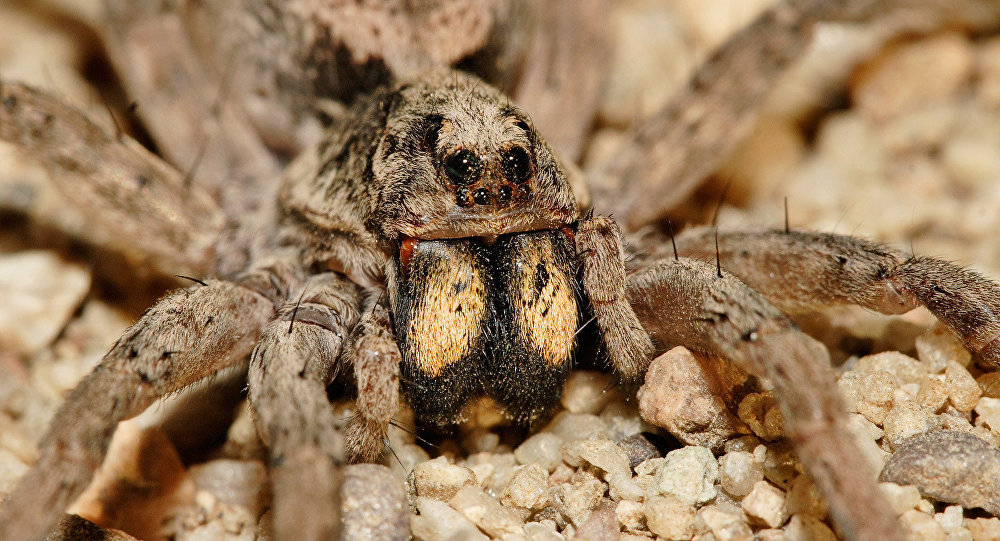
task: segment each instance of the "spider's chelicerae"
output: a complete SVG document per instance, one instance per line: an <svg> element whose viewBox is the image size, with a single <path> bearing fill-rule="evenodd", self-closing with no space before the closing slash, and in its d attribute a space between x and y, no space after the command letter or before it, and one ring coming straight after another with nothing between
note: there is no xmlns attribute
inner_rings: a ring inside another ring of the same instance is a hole
<svg viewBox="0 0 1000 541"><path fill-rule="evenodd" d="M840 2L797 2L772 8L710 58L673 102L641 127L594 180L592 198L573 163L590 122L601 75L588 67L600 59L598 3L557 2L530 48L518 42L531 27L528 6L506 1L489 6L456 2L374 5L354 11L323 5L170 6L154 8L110 1L102 36L162 153L183 172L122 134L107 132L51 94L5 79L0 86L0 137L43 161L87 223L77 234L101 247L126 252L164 273L193 275L196 284L163 297L115 343L99 365L67 398L41 442L39 459L0 507L0 539L36 539L53 527L102 461L116 426L165 396L249 360L248 390L257 428L269 452L274 539L326 539L338 536L341 465L381 459L393 417L404 402L422 424L448 426L460 421L469 400L486 395L515 423L532 427L553 411L574 361L581 327L594 330L602 358L626 391L640 384L654 354L680 344L705 357L723 358L770 382L783 410L785 432L828 503L833 521L849 539L902 539L899 526L847 432L846 412L834 387L826 351L781 311L853 303L875 311L898 314L923 303L988 367L1000 363L1000 287L969 270L847 236L781 230L732 233L692 230L680 236L673 254L656 231L630 238L609 214L613 210L629 231L653 222L716 168L749 128L764 93L806 45L817 19L886 20L896 32L952 24L995 25L997 7L976 1L941 7L933 0L875 6L847 0ZM336 376L349 380L356 393L354 414L341 434L326 389ZM561 98L590 113L551 127L559 156L543 137L546 106ZM469 70L518 91L536 109L520 108ZM207 33L213 21L240 20L239 32ZM281 155L295 150L309 142L279 175ZM356 97L346 110L328 102ZM519 67L520 57L549 65ZM327 124L321 136L309 135L316 124Z"/></svg>

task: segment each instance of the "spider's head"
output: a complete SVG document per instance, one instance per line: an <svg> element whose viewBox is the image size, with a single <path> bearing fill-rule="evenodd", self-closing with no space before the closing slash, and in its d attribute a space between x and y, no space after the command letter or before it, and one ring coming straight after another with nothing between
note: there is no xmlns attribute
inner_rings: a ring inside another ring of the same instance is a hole
<svg viewBox="0 0 1000 541"><path fill-rule="evenodd" d="M385 127L371 157L366 226L384 241L397 242L410 238L423 240L449 238L480 237L489 240L508 233L561 228L574 223L579 215L578 204L564 170L542 138L535 132L528 118L497 90L471 76L442 71L399 86L387 104Z"/></svg>

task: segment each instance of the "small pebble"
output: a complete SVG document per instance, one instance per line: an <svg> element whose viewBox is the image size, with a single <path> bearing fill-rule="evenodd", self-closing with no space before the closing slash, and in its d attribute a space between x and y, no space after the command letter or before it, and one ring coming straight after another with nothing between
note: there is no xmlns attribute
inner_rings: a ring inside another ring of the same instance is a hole
<svg viewBox="0 0 1000 541"><path fill-rule="evenodd" d="M652 442L642 434L635 434L620 441L618 444L625 453L629 461L629 466L632 470L641 463L649 459L660 457L660 451Z"/></svg>
<svg viewBox="0 0 1000 541"><path fill-rule="evenodd" d="M920 405L925 407L932 411L939 412L948 401L949 395L949 388L943 375L929 375L921 385L917 395L916 400Z"/></svg>
<svg viewBox="0 0 1000 541"><path fill-rule="evenodd" d="M754 454L743 451L733 451L719 458L719 474L722 488L732 496L740 498L750 493L756 483L764 478L762 466L754 458Z"/></svg>
<svg viewBox="0 0 1000 541"><path fill-rule="evenodd" d="M28 471L29 467L11 452L0 447L0 495L8 493L22 476Z"/></svg>
<svg viewBox="0 0 1000 541"><path fill-rule="evenodd" d="M964 513L962 506L953 505L945 508L943 512L934 514L934 518L941 526L946 533L950 533L963 527Z"/></svg>
<svg viewBox="0 0 1000 541"><path fill-rule="evenodd" d="M750 393L739 404L737 414L740 420L747 424L755 435L766 441L774 441L783 437L783 419L778 403L770 394Z"/></svg>
<svg viewBox="0 0 1000 541"><path fill-rule="evenodd" d="M780 529L763 529L756 532L757 538L761 541L787 541L788 538L784 531Z"/></svg>
<svg viewBox="0 0 1000 541"><path fill-rule="evenodd" d="M896 388L907 383L914 383L919 384L927 373L927 368L915 359L902 353L893 351L888 351L862 357L858 361L855 370L860 373L869 373L879 370L884 371L896 379Z"/></svg>
<svg viewBox="0 0 1000 541"><path fill-rule="evenodd" d="M984 397L993 398L1000 398L1000 371L994 371L983 374L977 378L977 382L982 390Z"/></svg>
<svg viewBox="0 0 1000 541"><path fill-rule="evenodd" d="M945 382L949 393L949 398L954 407L960 411L967 413L972 411L982 394L982 391L978 384L965 367L953 361L948 361L945 372L946 378Z"/></svg>
<svg viewBox="0 0 1000 541"><path fill-rule="evenodd" d="M376 464L355 464L345 467L341 503L341 519L342 531L341 536L344 541L361 541L377 539L405 541L408 537L406 532L410 529L409 520L409 508L404 481L388 467Z"/></svg>
<svg viewBox="0 0 1000 541"><path fill-rule="evenodd" d="M4 299L0 313L0 341L6 350L24 355L33 354L52 342L65 326L90 289L91 274L79 265L67 263L52 251L32 250L6 254L0 257L0 298Z"/></svg>
<svg viewBox="0 0 1000 541"><path fill-rule="evenodd" d="M769 527L774 528L780 527L789 516L785 504L785 493L766 481L761 480L756 483L751 491L742 501L742 507L748 516L755 518Z"/></svg>
<svg viewBox="0 0 1000 541"><path fill-rule="evenodd" d="M964 432L943 430L915 436L898 448L881 473L881 479L903 485L915 485L923 495L943 502L960 504L966 508L981 507L992 514L1000 514L1000 450L994 449L974 435Z"/></svg>
<svg viewBox="0 0 1000 541"><path fill-rule="evenodd" d="M474 473L468 468L449 463L446 457L443 456L421 463L414 467L413 472L414 485L417 497L427 497L446 502L450 500L463 487L469 485L478 485Z"/></svg>
<svg viewBox="0 0 1000 541"><path fill-rule="evenodd" d="M714 450L720 449L727 439L747 432L746 427L733 416L723 398L713 384L715 377L707 373L697 358L688 350L682 347L676 347L654 359L647 371L644 385L638 390L637 397L642 419L654 425L665 428L680 441L689 445L701 445Z"/></svg>
<svg viewBox="0 0 1000 541"><path fill-rule="evenodd" d="M541 432L530 437L515 449L514 454L519 464L527 464L538 463L551 473L562 461L561 449L563 442L561 438L550 432Z"/></svg>
<svg viewBox="0 0 1000 541"><path fill-rule="evenodd" d="M545 507L549 501L548 472L541 466L537 464L531 464L517 469L510 482L505 488L500 498L501 504L534 510L539 510Z"/></svg>
<svg viewBox="0 0 1000 541"><path fill-rule="evenodd" d="M784 528L785 534L788 541L837 541L835 534L820 520L810 515L804 514L794 514L790 519L788 523Z"/></svg>
<svg viewBox="0 0 1000 541"><path fill-rule="evenodd" d="M768 444L765 456L762 464L764 471L765 478L784 490L788 490L794 478L801 473L801 468L790 445L786 442L776 442L778 443Z"/></svg>
<svg viewBox="0 0 1000 541"><path fill-rule="evenodd" d="M524 525L524 534L528 541L565 541L565 537L556 531L554 524L550 523L530 522Z"/></svg>
<svg viewBox="0 0 1000 541"><path fill-rule="evenodd" d="M666 456L662 468L654 481L647 487L647 497L655 495L673 495L683 502L692 505L706 502L716 496L715 482L718 478L718 463L711 451L705 447L689 446L669 452Z"/></svg>
<svg viewBox="0 0 1000 541"><path fill-rule="evenodd" d="M422 541L437 541L443 539L459 539L471 541L489 541L489 537L481 533L476 526L461 513L453 509L443 502L429 498L417 497L416 502L416 508L419 514L411 518L411 532L415 540Z"/></svg>
<svg viewBox="0 0 1000 541"><path fill-rule="evenodd" d="M882 424L892 407L894 398L895 383L892 375L882 370L875 370L868 372L863 372L857 382L855 400L857 411L874 424Z"/></svg>
<svg viewBox="0 0 1000 541"><path fill-rule="evenodd" d="M560 485L555 489L556 499L561 503L560 510L576 526L583 524L589 517L592 512L602 501L607 488L605 484L591 474L585 471L576 472L569 483Z"/></svg>
<svg viewBox="0 0 1000 541"><path fill-rule="evenodd" d="M616 499L622 499L639 500L643 494L642 490L635 483L632 478L629 460L624 450L611 440L586 440L580 449L579 455L581 459L597 468L606 472L606 479L611 488L611 496Z"/></svg>
<svg viewBox="0 0 1000 541"><path fill-rule="evenodd" d="M879 121L914 110L925 104L943 101L953 96L971 75L974 57L968 38L958 33L948 33L924 39L903 43L888 49L878 58L861 69L854 87L852 97L858 108L871 118Z"/></svg>
<svg viewBox="0 0 1000 541"><path fill-rule="evenodd" d="M982 424L989 428L994 433L1000 435L1000 399L983 397L978 400L974 410L977 415L977 424Z"/></svg>
<svg viewBox="0 0 1000 541"><path fill-rule="evenodd" d="M243 460L218 459L192 466L188 472L199 490L204 490L215 496L219 501L244 507L251 511L255 516L259 516L265 508L267 495L263 488L267 486L268 478L264 465L256 460Z"/></svg>
<svg viewBox="0 0 1000 541"><path fill-rule="evenodd" d="M687 504L672 496L656 496L646 500L644 505L646 521L649 531L663 538L677 541L690 539L694 531L694 524L697 510L691 505Z"/></svg>
<svg viewBox="0 0 1000 541"><path fill-rule="evenodd" d="M990 518L986 518L966 519L964 524L966 528L971 534L974 541L995 541L1000 539L1000 519L994 517Z"/></svg>
<svg viewBox="0 0 1000 541"><path fill-rule="evenodd" d="M878 486L886 500L898 516L906 512L917 508L921 500L921 496L917 487L910 485L901 485L890 482L881 482Z"/></svg>
<svg viewBox="0 0 1000 541"><path fill-rule="evenodd" d="M753 541L754 537L752 531L743 514L739 508L728 504L714 504L701 508L698 512L695 519L695 530L709 529L717 541Z"/></svg>
<svg viewBox="0 0 1000 541"><path fill-rule="evenodd" d="M582 413L597 414L612 401L620 400L620 396L615 387L613 378L608 374L592 371L577 370L571 373L567 379L561 400L563 407L571 413Z"/></svg>
<svg viewBox="0 0 1000 541"><path fill-rule="evenodd" d="M909 400L896 400L892 408L883 423L885 434L883 441L891 450L895 450L908 439L916 435L928 432L941 426L941 420L929 409Z"/></svg>
<svg viewBox="0 0 1000 541"><path fill-rule="evenodd" d="M971 362L971 355L954 333L943 324L938 323L934 327L917 337L915 341L915 347L918 358L930 374L938 374L943 372L948 361L954 361L967 368Z"/></svg>
<svg viewBox="0 0 1000 541"><path fill-rule="evenodd" d="M522 534L523 520L515 511L500 504L497 500L485 493L482 489L475 485L465 485L450 499L449 504L477 526L484 532L493 537L500 537L506 534Z"/></svg>
<svg viewBox="0 0 1000 541"><path fill-rule="evenodd" d="M556 416L543 431L553 434L565 442L602 437L607 439L609 431L607 425L603 419L596 415L583 413L574 413L563 411Z"/></svg>
<svg viewBox="0 0 1000 541"><path fill-rule="evenodd" d="M645 502L624 500L619 501L615 509L616 518L620 526L627 530L637 530L645 528L646 523L644 510Z"/></svg>
<svg viewBox="0 0 1000 541"><path fill-rule="evenodd" d="M586 521L580 525L576 532L574 539L580 541L619 541L620 533L614 509L614 505L608 500L606 500L594 510Z"/></svg>
<svg viewBox="0 0 1000 541"><path fill-rule="evenodd" d="M942 527L934 519L931 515L918 511L914 509L903 513L900 520L907 531L909 539L913 541L945 541L946 534Z"/></svg>

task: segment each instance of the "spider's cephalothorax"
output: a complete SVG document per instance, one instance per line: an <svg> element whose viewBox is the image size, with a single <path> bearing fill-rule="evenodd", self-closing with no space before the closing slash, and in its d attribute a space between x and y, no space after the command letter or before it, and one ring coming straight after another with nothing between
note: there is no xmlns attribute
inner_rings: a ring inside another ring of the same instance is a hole
<svg viewBox="0 0 1000 541"><path fill-rule="evenodd" d="M469 398L486 393L519 422L531 422L557 403L572 357L580 310L577 302L575 229L579 214L576 197L549 147L533 131L526 116L494 89L469 76L449 72L434 74L381 93L359 106L359 119L330 144L316 148L314 176L289 176L284 191L288 215L307 219L306 233L327 243L350 239L369 246L374 257L362 266L384 273L402 360L403 388L419 419L437 424L455 423ZM343 260L332 254L330 264L345 269ZM330 224L331 215L341 223Z"/></svg>

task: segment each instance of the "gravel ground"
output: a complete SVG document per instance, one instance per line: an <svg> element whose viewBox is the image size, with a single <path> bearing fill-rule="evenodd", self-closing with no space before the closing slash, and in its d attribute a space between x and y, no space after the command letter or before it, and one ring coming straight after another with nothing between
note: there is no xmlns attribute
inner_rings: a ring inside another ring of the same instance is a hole
<svg viewBox="0 0 1000 541"><path fill-rule="evenodd" d="M384 468L354 470L386 502L405 502L380 514L411 525L416 540L519 539L820 540L835 539L824 503L781 436L782 418L766 384L727 369L722 384L708 372L719 364L677 348L656 359L636 400L617 393L607 375L583 370L570 377L559 411L548 425L530 436L510 427L486 405L472 409L470 420L452 435L417 439L402 413ZM732 184L720 221L723 228L781 226L786 196L792 227L856 234L969 265L1000 279L1000 252L993 238L1000 225L1000 39L952 31L886 44L871 30L825 26L807 60L773 92L757 130L723 171L676 212L677 221L706 221L725 183ZM1000 540L1000 486L982 481L1000 478L1000 374L982 371L961 344L923 309L895 318L846 309L801 318L801 325L826 344L839 367L838 385L850 407L852 435L876 471L888 464L881 487L914 540ZM212 387L174 397L118 429L108 463L72 510L89 519L125 531L119 539L259 540L269 505L261 447L234 378L221 378ZM159 290L155 283L127 296L108 268L71 241L6 215L0 235L0 498L36 458L36 442L58 403ZM632 120L656 109L711 47L760 9L764 3L629 1L620 3L610 20L618 30L617 62L584 168L597 168ZM94 52L86 33L16 9L0 7L0 74L53 87L100 119L108 115L79 71ZM41 178L42 173L0 146L0 178ZM350 500L353 540L375 536L368 503ZM225 413L214 430L177 420L211 407ZM91 2L67 6L87 19ZM195 436L206 430L219 436L213 443ZM978 482L962 482L971 470Z"/></svg>

